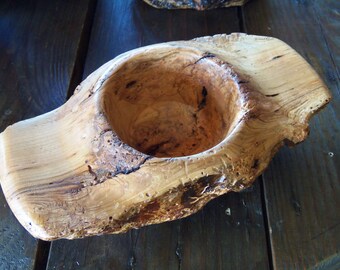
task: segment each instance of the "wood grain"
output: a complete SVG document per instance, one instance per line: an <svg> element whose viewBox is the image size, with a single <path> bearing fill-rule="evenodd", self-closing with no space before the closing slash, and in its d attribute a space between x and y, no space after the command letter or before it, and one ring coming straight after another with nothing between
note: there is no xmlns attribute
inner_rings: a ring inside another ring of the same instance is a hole
<svg viewBox="0 0 340 270"><path fill-rule="evenodd" d="M68 269L75 269L79 267L85 269L197 269L268 269L268 261L267 254L256 243L263 242L263 218L261 209L259 208L260 198L253 190L259 189L257 182L252 188L241 193L232 193L212 201L200 212L188 218L159 225L153 225L138 230L134 230L126 234L95 237L72 241L60 240L52 243L52 250L49 265L49 269L58 269L64 267ZM244 253L239 251L245 249ZM250 256L250 252L255 255Z"/></svg>
<svg viewBox="0 0 340 270"><path fill-rule="evenodd" d="M308 134L307 127L309 118L329 101L328 90L315 72L295 51L278 39L242 34L208 36L189 41L179 41L138 48L114 59L98 69L82 82L68 102L52 112L14 124L0 134L1 157L0 162L3 172L0 176L2 188L10 207L20 222L33 236L45 240L64 238L72 239L105 233L121 233L130 229L185 217L196 212L210 200L230 191L240 191L251 185L256 178L261 174L284 141L295 143L303 141Z"/></svg>
<svg viewBox="0 0 340 270"><path fill-rule="evenodd" d="M274 159L269 169L263 175L265 182L265 195L270 227L273 259L275 269L303 269L307 268L324 269L325 265L334 270L339 263L340 253L340 216L338 210L340 206L340 191L339 187L340 171L339 161L340 146L338 138L340 133L339 110L339 77L338 68L339 64L338 37L336 33L340 31L339 18L339 1L293 1L265 0L251 2L245 8L244 17L247 33L269 35L283 39L304 56L319 73L333 93L333 100L328 107L312 120L310 127L310 137L305 143L293 149L282 149Z"/></svg>
<svg viewBox="0 0 340 270"><path fill-rule="evenodd" d="M89 1L84 1L80 4L62 2L54 3L46 1L0 1L0 67L2 71L0 75L0 127L1 131L9 125L22 119L29 118L53 109L64 103L76 57L79 41L82 31L84 19ZM10 210L1 191L0 194L0 269L29 269L43 267L44 256L39 256L45 253L38 248L45 245L31 237L17 221Z"/></svg>
<svg viewBox="0 0 340 270"><path fill-rule="evenodd" d="M133 0L124 1L124 3L117 2L111 3L110 1L100 0L97 5L96 18L91 35L91 40L85 66L84 78L106 62L112 59L116 56L122 53L138 47L163 42L178 40L186 40L195 38L201 36L235 32L239 31L239 21L236 8L199 12L191 10L182 11L178 10L171 11L167 10L157 10L147 5L141 1Z"/></svg>
<svg viewBox="0 0 340 270"><path fill-rule="evenodd" d="M267 250L265 236L259 190L257 185L250 193L242 193L237 195L237 199L230 199L235 194L220 198L210 204L216 204L203 210L199 215L206 215L204 221L198 217L149 227L119 235L105 236L73 241L56 241L52 243L50 259L48 265L49 269L64 267L71 269L78 267L78 263L85 269L89 269L95 265L96 269L105 269L110 266L116 269L184 269L184 265L188 266L197 265L201 259L194 253L209 254L205 266L210 262L221 269L233 269L247 258L247 266L251 269L264 269L268 268ZM236 9L220 10L199 13L191 11L176 11L172 12L156 10L138 1L99 1L85 68L85 75L89 74L99 66L119 54L133 48L158 42L193 38L199 36L220 33L238 31L239 25ZM216 247L212 241L206 242L208 235L201 239L195 229L204 227L211 216L215 216L214 220L223 230L223 236L216 230L216 238L222 239ZM255 216L254 221L247 223L237 218L231 222L226 222L225 206L241 216ZM231 236L236 234L245 237L239 242L242 247L240 252L235 251L235 258L221 258L221 256L227 254L233 246L235 241ZM216 264L214 255L216 250L220 250L220 263ZM239 208L239 199L243 199L247 207ZM254 233L246 234L253 225ZM203 265L196 269L205 269ZM221 203L222 208L215 207ZM255 255L252 250L258 251Z"/></svg>
<svg viewBox="0 0 340 270"><path fill-rule="evenodd" d="M261 196L255 191L260 189L258 181L252 188L240 193L230 193L209 203L204 210L199 212L195 215L182 221L178 238L178 246L177 250L181 251L180 263L181 269L269 269L268 254L263 249L265 238L263 234L263 215L262 210L258 207L261 203Z"/></svg>
<svg viewBox="0 0 340 270"><path fill-rule="evenodd" d="M274 265L276 269L298 269L310 267L314 269L339 269L339 229L338 225L339 193L339 142L339 51L338 42L339 2L334 0L316 1L253 1L245 8L245 20L248 32L279 37L297 49L319 72L333 92L333 102L312 123L311 136L304 144L294 149L285 149L274 159L271 169L265 174L267 207L272 235ZM165 260L169 269L183 268L201 262L206 266L209 262L219 268L223 259L224 269L238 269L241 262L246 259L250 269L268 269L263 222L256 233L260 240L251 238L238 242L242 253L229 249L236 245L232 237L237 233L244 237L250 225L244 224L232 229L227 223L223 240L216 247L206 234L203 241L200 233L213 216L218 216L213 225L223 224L223 210L230 208L232 215L236 212L241 215L259 213L259 219L263 214L259 201L259 188L257 185L250 194L254 194L253 201L248 198L244 201L253 210L247 211L229 205L231 194L220 198L212 202L200 213L184 220L149 227L123 235L94 237L75 241L58 241L53 243L49 269L60 268L76 269L80 266L89 269L106 269L110 267L116 269L162 269ZM42 104L45 94L52 95L53 91L43 88L44 95L30 95L27 90L21 92L17 89L31 89L31 85L51 85L43 81L39 81L32 75L43 73L47 82L55 81L52 85L60 90L61 84L68 84L63 76L70 77L70 71L56 78L52 76L61 65L47 73L46 62L37 69L32 63L27 84L25 77L29 69L25 67L26 58L37 59L42 63L34 48L44 48L44 57L50 59L59 50L56 46L76 51L62 45L73 41L68 38L57 38L55 42L48 42L47 50L42 44L46 40L53 39L54 31L40 35L37 29L47 25L48 29L58 28L61 10L52 12L45 4L40 10L41 2L26 2L23 8L8 1L0 4L0 32L5 34L0 46L0 65L6 72L0 74L1 90L0 94L1 130L12 123L41 113L55 107L63 103L62 93L47 101L47 105ZM123 3L112 3L100 1L86 65L85 74L89 73L108 60L120 53L138 46L164 41L193 38L199 36L240 30L235 10L231 11L219 10L212 12L168 12L149 9L139 1L127 1ZM11 214L4 198L0 198L0 221L0 268L14 267L23 269L32 268L37 247L35 241L24 231ZM71 17L67 24L74 30L82 15ZM215 259L210 250L218 250L227 257ZM25 45L31 43L31 54L27 57ZM245 196L242 192L236 200L237 206ZM235 252L235 257L229 258L229 252ZM221 205L221 218L216 210ZM70 17L67 12L62 17L66 20ZM252 255L254 250L259 251L256 258ZM67 63L73 61L60 55ZM68 4L69 10L75 14L75 10ZM25 15L14 19L13 14ZM30 16L42 24L38 25ZM261 263L255 263L260 257ZM13 95L6 95L10 90ZM80 13L83 6L78 7ZM216 238L220 239L217 231ZM247 244L250 239L252 244Z"/></svg>

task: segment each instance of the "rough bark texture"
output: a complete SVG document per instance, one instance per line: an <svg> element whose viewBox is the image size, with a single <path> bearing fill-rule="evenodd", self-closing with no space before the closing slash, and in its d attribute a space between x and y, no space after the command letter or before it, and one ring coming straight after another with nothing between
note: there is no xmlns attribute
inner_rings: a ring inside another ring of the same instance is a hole
<svg viewBox="0 0 340 270"><path fill-rule="evenodd" d="M241 6L250 0L183 0L185 1L179 0L142 0L144 1L150 5L156 8L175 9L188 9L205 10L224 7Z"/></svg>
<svg viewBox="0 0 340 270"><path fill-rule="evenodd" d="M0 177L3 190L10 207L23 226L36 237L48 240L60 238L75 238L105 233L118 233L137 227L182 218L199 210L210 200L229 191L239 191L250 185L265 168L284 141L295 143L303 141L308 133L308 119L331 99L328 91L316 73L296 52L283 42L273 38L233 34L199 38L191 41L164 43L137 49L121 55L107 63L92 74L77 88L75 94L65 105L50 113L9 126L0 136Z"/></svg>

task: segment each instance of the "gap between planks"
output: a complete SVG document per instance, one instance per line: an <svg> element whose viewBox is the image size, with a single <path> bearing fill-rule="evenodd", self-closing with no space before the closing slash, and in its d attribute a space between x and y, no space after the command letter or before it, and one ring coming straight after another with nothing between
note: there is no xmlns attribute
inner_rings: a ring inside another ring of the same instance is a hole
<svg viewBox="0 0 340 270"><path fill-rule="evenodd" d="M269 269L272 270L274 269L273 252L272 244L271 231L269 221L268 210L266 201L265 186L264 177L263 179L262 175L258 177L257 182L258 180L260 184L261 202L263 215L263 219L266 236L266 240L268 256Z"/></svg>
<svg viewBox="0 0 340 270"><path fill-rule="evenodd" d="M262 206L263 220L265 232L266 242L268 257L268 261L269 269L272 270L274 269L273 255L272 242L270 228L268 213L267 204L266 205L265 185L264 180L261 174L256 181L259 181L260 185L261 205ZM245 21L244 6L239 6L241 7L237 7L238 11L238 16L239 22L240 32L248 33L247 27L246 26Z"/></svg>
<svg viewBox="0 0 340 270"><path fill-rule="evenodd" d="M76 58L74 64L67 92L66 99L67 100L72 96L75 89L77 85L81 83L89 44L91 31L95 15L96 8L97 4L97 0L90 0L89 3L82 30L81 35L76 54ZM36 270L46 269L48 263L51 247L51 242L49 241L38 240L37 250L33 269Z"/></svg>
<svg viewBox="0 0 340 270"><path fill-rule="evenodd" d="M76 87L82 82L83 78L84 69L87 56L91 33L92 28L96 11L97 4L97 0L90 0L81 35L77 50L76 57L70 81L66 99L69 99L73 94Z"/></svg>

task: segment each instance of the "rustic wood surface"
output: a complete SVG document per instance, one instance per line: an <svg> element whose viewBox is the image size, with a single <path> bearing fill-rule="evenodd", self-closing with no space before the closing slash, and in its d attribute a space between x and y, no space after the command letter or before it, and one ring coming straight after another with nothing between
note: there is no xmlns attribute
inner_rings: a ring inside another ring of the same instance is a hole
<svg viewBox="0 0 340 270"><path fill-rule="evenodd" d="M139 1L97 1L95 8L92 1L89 9L88 2L79 5L69 3L2 1L0 7L0 65L5 72L0 73L0 85L1 131L10 124L55 108L64 102L67 91L80 81L84 63L84 77L101 65L118 54L133 48L158 42L240 31L277 37L288 43L305 57L323 78L333 93L333 102L311 122L311 137L303 144L293 149L282 149L264 176L265 183L262 191L260 182L246 192L226 195L210 203L204 210L189 218L183 220L148 227L119 235L94 237L73 241L53 241L50 250L48 243L36 241L23 230L11 213L2 195L0 202L0 269L41 269L49 254L48 269L55 269L272 269L339 269L339 194L339 69L339 1L305 1L253 0L244 8L234 8L205 12L156 10ZM90 44L86 37L91 31ZM92 15L95 21L91 26Z"/></svg>
<svg viewBox="0 0 340 270"><path fill-rule="evenodd" d="M14 124L0 134L0 144L4 155L0 157L0 164L4 169L0 175L2 190L12 211L19 221L33 236L44 240L71 239L110 233L122 233L130 229L185 217L198 211L210 200L229 191L239 192L250 186L263 171L284 141L296 143L303 141L308 136L308 119L330 100L329 93L322 81L309 64L290 47L278 39L237 33L239 34L207 36L188 41L177 41L138 48L110 61L86 78L68 102L52 112ZM102 77L106 77L99 87L93 88L93 84ZM196 159L188 155L197 154Z"/></svg>
<svg viewBox="0 0 340 270"><path fill-rule="evenodd" d="M67 93L72 77L89 1L84 1L80 4L56 2L52 3L44 1L1 1L0 6L0 66L1 70L0 77L0 130L20 120L32 117L51 110L59 106L65 102ZM0 192L0 269L27 269L38 268L46 262L48 253L49 243L36 240L27 233L14 217L7 204L2 192Z"/></svg>
<svg viewBox="0 0 340 270"><path fill-rule="evenodd" d="M281 150L275 158L267 171L263 175L265 186L264 192L269 224L274 269L340 269L340 187L339 183L340 175L340 143L339 136L340 132L339 111L340 98L339 87L340 80L339 73L339 33L340 5L339 1L296 1L264 0L251 3L245 7L244 13L245 29L248 33L275 36L288 43L300 53L318 72L332 91L333 97L331 104L311 121L310 128L310 135L306 142L294 148Z"/></svg>
<svg viewBox="0 0 340 270"><path fill-rule="evenodd" d="M258 269L268 269L267 249L259 189L257 184L252 193L230 194L233 198L224 196L220 203L221 207L217 207L219 200L214 202L195 217L170 223L148 227L122 235L116 235L72 241L57 241L52 243L50 259L48 265L49 269L60 268L64 265L67 269L78 265L90 270L94 265L100 269L106 269L111 266L115 269L189 269L195 266L199 269L206 269L210 266L222 269L240 269L242 263L248 264L248 269L255 268L258 264ZM193 11L167 11L157 10L138 1L127 1L123 2L98 1L95 19L85 67L84 78L99 66L122 52L136 47L164 41L186 39L208 34L238 31L239 27L236 9L226 10L218 10L201 13ZM226 227L225 231L217 230L213 234L207 231L202 236L202 232L212 220L221 227ZM229 249L238 237L242 237L243 248ZM214 242L212 238L221 239L219 247L214 248ZM229 221L225 212L229 208L233 212ZM247 242L256 243L256 247L251 247ZM107 32L118 33L115 35L107 35ZM92 254L92 256L85 255L83 250L87 250L86 254ZM217 24L212 20L218 17ZM197 226L201 231L193 230ZM228 21L232 22L222 28ZM64 260L59 260L62 255ZM240 218L249 216L247 219ZM102 247L113 247L108 249Z"/></svg>

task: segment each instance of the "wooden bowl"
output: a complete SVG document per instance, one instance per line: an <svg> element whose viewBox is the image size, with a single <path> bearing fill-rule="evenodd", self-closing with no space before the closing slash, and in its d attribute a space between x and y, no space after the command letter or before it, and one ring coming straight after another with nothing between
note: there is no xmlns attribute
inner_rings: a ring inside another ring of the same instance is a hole
<svg viewBox="0 0 340 270"><path fill-rule="evenodd" d="M146 225L168 221L184 217L196 212L212 199L229 191L239 191L249 186L266 167L273 156L284 142L295 144L304 140L308 133L308 119L330 100L330 94L319 77L306 61L284 42L274 38L232 34L198 38L194 40L163 43L136 49L118 56L95 71L78 86L74 94L67 103L52 112L9 126L0 136L0 178L3 191L11 209L22 225L35 237L47 240L62 238L75 238L106 233L118 233Z"/></svg>

